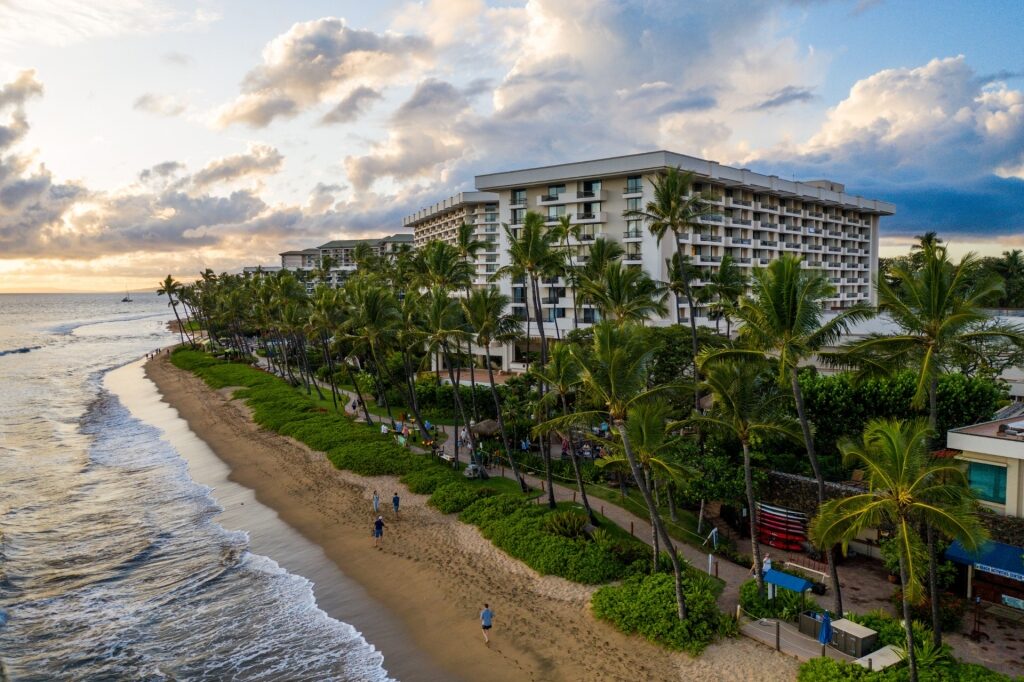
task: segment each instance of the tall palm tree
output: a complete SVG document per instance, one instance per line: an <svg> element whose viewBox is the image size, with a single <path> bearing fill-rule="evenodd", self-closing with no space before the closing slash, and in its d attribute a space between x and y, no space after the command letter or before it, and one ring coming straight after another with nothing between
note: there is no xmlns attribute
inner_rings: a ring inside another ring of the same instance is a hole
<svg viewBox="0 0 1024 682"><path fill-rule="evenodd" d="M701 298L709 303L716 320L716 332L719 328L719 324L722 319L726 319L726 336L731 336L731 325L735 310L741 296L745 293L748 282L746 276L730 255L725 255L718 267L708 275L708 281L701 291Z"/></svg>
<svg viewBox="0 0 1024 682"><path fill-rule="evenodd" d="M696 281L700 279L701 273L699 268L694 267L689 264L689 256L684 255L682 262L678 253L673 253L672 257L665 260L666 270L668 274L666 285L675 298L676 302L676 323L682 325L682 306L677 304L686 294L687 289Z"/></svg>
<svg viewBox="0 0 1024 682"><path fill-rule="evenodd" d="M954 461L930 459L928 443L930 429L925 421L872 420L866 427L862 442L843 442L840 448L846 460L855 462L867 471L868 492L826 502L810 526L810 537L822 547L849 542L864 530L886 524L894 526L899 556L903 616L906 634L906 650L911 682L918 680L910 605L921 597L925 547L917 529L922 523L941 530L946 535L956 539L969 551L977 551L986 537L966 490L963 472Z"/></svg>
<svg viewBox="0 0 1024 682"><path fill-rule="evenodd" d="M527 300L532 296L534 311L540 343L539 361L542 367L546 363L548 350L543 318L540 303L540 294L539 281L542 276L557 268L559 256L551 250L552 236L544 227L545 218L538 213L528 210L518 236L508 225L504 226L509 243L508 252L510 264L498 269L493 278L499 279L507 275L516 276L526 275L529 293ZM527 335L529 335L529 323L527 322Z"/></svg>
<svg viewBox="0 0 1024 682"><path fill-rule="evenodd" d="M786 413L778 384L766 371L767 365L758 358L731 359L708 362L706 352L699 360L701 372L704 376L703 388L713 397L713 407L708 415L696 413L688 420L739 439L742 449L745 487L753 560L759 591L764 587L758 534L756 524L756 513L750 447L754 439L775 435L780 435L799 443L801 439L799 424Z"/></svg>
<svg viewBox="0 0 1024 682"><path fill-rule="evenodd" d="M583 289L583 283L588 280L595 281L601 279L606 268L612 263L621 260L625 253L623 247L616 241L604 238L596 238L590 245L586 261L576 272L577 291L574 300L574 305L577 309L581 309L583 305L596 305L596 301Z"/></svg>
<svg viewBox="0 0 1024 682"><path fill-rule="evenodd" d="M985 341L1004 340L1024 348L1024 328L992 322L983 306L1003 291L1003 284L995 273L982 272L980 260L973 254L966 254L957 264L951 261L944 246L925 240L926 234L917 253L919 263L916 269L897 265L890 269L889 279L879 277L876 285L880 312L888 314L900 329L897 334L873 334L842 349L840 353L825 359L858 367L861 374L887 374L907 366L913 367L917 374L916 390L910 406L920 409L927 406L929 425L934 446L944 442L944 435L937 432L938 405L937 398L939 377L952 366L955 357L984 354ZM937 574L938 563L933 530L927 528L929 552L929 586L936 643L941 643L941 620Z"/></svg>
<svg viewBox="0 0 1024 682"><path fill-rule="evenodd" d="M674 434L678 429L678 425L669 422L673 408L662 398L656 397L651 400L637 403L630 412L626 424L630 445L643 473L648 489L657 492L658 479L676 482L692 477L693 471L671 459L671 454L682 438ZM617 469L631 467L623 449L612 442L611 454L597 461L597 467ZM652 572L656 571L660 550L660 540L652 517L652 539L653 557ZM655 507L659 503L655 498Z"/></svg>
<svg viewBox="0 0 1024 682"><path fill-rule="evenodd" d="M680 267L685 270L689 266L680 238L683 234L698 232L701 226L700 219L715 214L716 210L705 195L691 193L694 175L675 168L669 168L652 181L654 197L642 210L625 211L624 217L628 219L641 219L646 223L651 234L655 236L659 245L666 234L671 233L674 239ZM696 358L699 352L699 342L694 313L694 295L689 283L691 278L684 274L681 279L687 304L691 333L694 380L699 381L699 377ZM694 408L700 410L700 392L695 388ZM677 300L677 308L682 302Z"/></svg>
<svg viewBox="0 0 1024 682"><path fill-rule="evenodd" d="M169 273L166 278L161 282L156 293L159 295L166 295L169 301L168 306L172 307L177 323L181 344L185 344L185 328L178 313L177 307L179 304L178 298L181 288L181 284L174 279ZM194 347L194 343L190 335L189 340Z"/></svg>
<svg viewBox="0 0 1024 682"><path fill-rule="evenodd" d="M652 315L663 315L668 311L664 302L667 296L666 288L653 280L639 268L624 265L617 260L607 264L599 278L582 280L581 287L586 299L597 306L603 318L614 320L620 323L645 321Z"/></svg>
<svg viewBox="0 0 1024 682"><path fill-rule="evenodd" d="M581 368L571 349L571 344L559 343L552 348L548 364L543 368L534 367L531 371L539 380L549 386L549 391L540 399L541 407L553 407L556 400L564 417L570 417L569 398L581 384ZM562 438L568 441L574 473L583 504L591 523L596 524L597 520L590 505L582 475L574 430L571 425L561 431ZM553 494L549 494L549 506L554 506ZM552 490L552 481L549 476L547 489ZM550 431L540 428L541 433L546 437Z"/></svg>
<svg viewBox="0 0 1024 682"><path fill-rule="evenodd" d="M561 254L563 258L562 267L562 274L569 284L573 302L573 328L577 330L579 323L578 317L577 292L578 273L577 268L572 263L572 251L570 246L569 239L574 237L579 243L582 235L582 224L572 222L572 217L568 215L559 216L557 225L551 228L550 232L554 241L560 243L563 249Z"/></svg>
<svg viewBox="0 0 1024 682"><path fill-rule="evenodd" d="M516 341L521 332L520 323L514 316L506 312L510 299L493 287L474 290L461 302L464 315L474 335L473 341L485 351L485 363L488 373L489 384L503 445L513 473L525 493L528 488L517 468L502 412L502 405L496 386L492 364L490 360L490 348L493 343L505 344Z"/></svg>
<svg viewBox="0 0 1024 682"><path fill-rule="evenodd" d="M655 529L669 555L673 567L678 616L682 620L686 618L687 610L682 583L682 564L653 499L643 470L631 444L627 423L630 415L639 404L652 400L660 391L668 390L669 386L648 387L648 368L654 351L640 326L630 323L618 325L602 321L593 327L593 343L590 349L585 350L578 346L572 346L572 352L582 370L582 386L594 402L603 406L601 410L580 412L576 414L551 420L542 429L587 425L596 419L607 417L621 438L623 451L637 485L646 504Z"/></svg>
<svg viewBox="0 0 1024 682"><path fill-rule="evenodd" d="M870 317L871 311L861 306L850 307L824 322L824 301L834 294L834 289L820 271L801 268L801 258L787 254L769 263L767 267L754 269L752 288L753 296L742 299L735 315L742 323L739 332L740 347L708 352L708 361L729 357L771 357L777 361L779 385L791 388L810 464L817 482L819 505L825 502L825 484L806 412L798 375L801 364L823 348L834 346L852 323ZM830 577L834 590L834 611L840 617L844 611L834 549L829 552Z"/></svg>
<svg viewBox="0 0 1024 682"><path fill-rule="evenodd" d="M388 415L389 423L394 423L394 418L387 395L384 379L386 352L395 337L400 318L397 302L392 291L386 287L373 283L357 281L356 285L349 288L350 300L350 315L345 324L346 334L358 348L364 349L369 360L376 386L376 391L383 402Z"/></svg>

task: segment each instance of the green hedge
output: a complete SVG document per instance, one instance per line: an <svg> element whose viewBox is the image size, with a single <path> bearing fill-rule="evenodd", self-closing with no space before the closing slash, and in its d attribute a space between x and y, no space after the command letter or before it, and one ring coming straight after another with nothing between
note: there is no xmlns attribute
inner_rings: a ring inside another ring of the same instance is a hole
<svg viewBox="0 0 1024 682"><path fill-rule="evenodd" d="M838 661L828 658L815 658L801 665L798 675L798 682L904 682L909 679L909 672L906 666L901 663L881 671L871 672L859 665ZM919 682L1018 682L1024 678L1008 676L975 664L953 662L946 663L935 669L919 665Z"/></svg>
<svg viewBox="0 0 1024 682"><path fill-rule="evenodd" d="M470 486L460 481L453 481L436 488L427 503L444 513L451 513L460 512L478 500L495 495L496 491L490 487Z"/></svg>
<svg viewBox="0 0 1024 682"><path fill-rule="evenodd" d="M736 630L727 623L732 619L722 615L717 606L713 582L707 576L691 570L686 573L684 587L688 611L686 620L678 619L673 575L665 573L630 577L622 585L602 587L592 598L591 606L596 617L610 622L619 629L630 634L639 634L656 643L697 655L722 632L732 633Z"/></svg>
<svg viewBox="0 0 1024 682"><path fill-rule="evenodd" d="M553 534L544 529L545 518L553 511L545 506L530 503L511 495L503 494L479 500L468 506L460 515L460 520L477 525L483 534L502 550L525 563L540 573L555 575L580 583L595 584L623 578L633 573L647 571L650 566L649 550L638 540L600 543L584 538L572 539ZM558 509L574 508L563 503Z"/></svg>
<svg viewBox="0 0 1024 682"><path fill-rule="evenodd" d="M781 620L790 621L796 620L802 610L812 610L819 611L823 610L812 597L802 596L792 590L778 589L775 599L769 600L758 591L756 578L743 583L740 588L740 604L747 613L756 618L776 618Z"/></svg>

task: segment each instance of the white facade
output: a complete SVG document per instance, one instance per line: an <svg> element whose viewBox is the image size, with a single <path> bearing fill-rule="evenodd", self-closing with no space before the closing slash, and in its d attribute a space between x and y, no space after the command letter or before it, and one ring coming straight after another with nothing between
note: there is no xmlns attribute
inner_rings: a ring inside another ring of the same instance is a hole
<svg viewBox="0 0 1024 682"><path fill-rule="evenodd" d="M416 248L420 248L430 241L440 240L454 245L457 241L459 228L463 223L475 227L474 237L487 245L476 255L474 285L483 287L502 264L505 257L505 240L500 227L498 198L497 194L486 192L462 192L406 217L403 221L403 226L414 230L414 243Z"/></svg>

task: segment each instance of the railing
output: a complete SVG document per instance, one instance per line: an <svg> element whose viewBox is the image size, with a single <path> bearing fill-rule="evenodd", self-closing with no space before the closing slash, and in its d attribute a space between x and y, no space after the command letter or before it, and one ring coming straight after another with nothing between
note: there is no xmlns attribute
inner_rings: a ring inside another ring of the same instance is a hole
<svg viewBox="0 0 1024 682"><path fill-rule="evenodd" d="M764 229L775 230L779 229L779 223L772 223L760 222L760 227Z"/></svg>
<svg viewBox="0 0 1024 682"><path fill-rule="evenodd" d="M576 195L580 198L591 198L595 197L595 191L590 191L585 190L583 191L579 191Z"/></svg>
<svg viewBox="0 0 1024 682"><path fill-rule="evenodd" d="M758 260L760 265L765 265L769 264L770 260L769 258L759 258Z"/></svg>
<svg viewBox="0 0 1024 682"><path fill-rule="evenodd" d="M545 202L556 201L560 199L561 194L550 195L552 194L546 194L548 195L543 195L539 198L540 202Z"/></svg>
<svg viewBox="0 0 1024 682"><path fill-rule="evenodd" d="M823 218L824 214L821 212L807 212L807 216L812 218L821 219Z"/></svg>
<svg viewBox="0 0 1024 682"><path fill-rule="evenodd" d="M700 216L700 221L710 222L714 222L719 223L723 222L723 217L718 214L709 214L707 215Z"/></svg>
<svg viewBox="0 0 1024 682"><path fill-rule="evenodd" d="M807 249L813 251L822 251L823 247L820 245L809 245L808 244Z"/></svg>
<svg viewBox="0 0 1024 682"><path fill-rule="evenodd" d="M824 231L819 228L812 227L808 227L804 229L807 234L822 234L823 232Z"/></svg>
<svg viewBox="0 0 1024 682"><path fill-rule="evenodd" d="M785 242L784 246L785 248L794 249L800 249L801 245L799 243L793 242Z"/></svg>
<svg viewBox="0 0 1024 682"><path fill-rule="evenodd" d="M829 236L838 237L842 237L843 233L841 231L829 230L828 229L827 233Z"/></svg>
<svg viewBox="0 0 1024 682"><path fill-rule="evenodd" d="M698 241L705 242L722 242L722 236L718 235L711 235L701 234Z"/></svg>
<svg viewBox="0 0 1024 682"><path fill-rule="evenodd" d="M627 185L622 192L625 194L637 194L643 192L642 185L633 186Z"/></svg>
<svg viewBox="0 0 1024 682"><path fill-rule="evenodd" d="M710 256L702 255L698 257L703 261L715 263L719 263L723 260L721 256Z"/></svg>
<svg viewBox="0 0 1024 682"><path fill-rule="evenodd" d="M739 238L732 238L731 243L735 245L749 245L753 242L751 239Z"/></svg>
<svg viewBox="0 0 1024 682"><path fill-rule="evenodd" d="M736 259L738 263L743 264L750 264L752 259L748 257L741 257L737 259Z"/></svg>
<svg viewBox="0 0 1024 682"><path fill-rule="evenodd" d="M842 252L842 248L840 247L830 246L826 249L830 252L834 253L838 253Z"/></svg>
<svg viewBox="0 0 1024 682"><path fill-rule="evenodd" d="M624 260L642 260L642 251L635 251L633 252L626 252L624 256Z"/></svg>
<svg viewBox="0 0 1024 682"><path fill-rule="evenodd" d="M752 221L748 219L741 219L733 218L731 222L735 225L748 226L752 226Z"/></svg>
<svg viewBox="0 0 1024 682"><path fill-rule="evenodd" d="M594 234L582 233L584 234L580 234L579 239L581 241L592 241L596 238Z"/></svg>
<svg viewBox="0 0 1024 682"><path fill-rule="evenodd" d="M751 207L753 202L745 200L733 199L731 204L747 207Z"/></svg>
<svg viewBox="0 0 1024 682"><path fill-rule="evenodd" d="M596 219L597 215L593 213L577 213L574 217L578 220L591 220Z"/></svg>
<svg viewBox="0 0 1024 682"><path fill-rule="evenodd" d="M761 240L760 243L761 246L772 247L777 247L779 242L776 240Z"/></svg>
<svg viewBox="0 0 1024 682"><path fill-rule="evenodd" d="M810 267L821 267L822 265L822 261L818 260L814 260L810 261L805 261L808 265Z"/></svg>
<svg viewBox="0 0 1024 682"><path fill-rule="evenodd" d="M641 238L643 235L642 231L638 230L628 230L623 234L624 238L628 239L637 238Z"/></svg>

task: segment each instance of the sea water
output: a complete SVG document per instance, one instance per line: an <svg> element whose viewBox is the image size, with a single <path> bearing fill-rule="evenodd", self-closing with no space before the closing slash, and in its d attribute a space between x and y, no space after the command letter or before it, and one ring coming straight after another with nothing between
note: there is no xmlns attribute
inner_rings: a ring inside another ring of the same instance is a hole
<svg viewBox="0 0 1024 682"><path fill-rule="evenodd" d="M166 329L172 315L165 298L140 293L131 304L114 295L0 295L0 679L23 680L102 679L161 680L387 680L382 657L352 626L332 618L317 607L310 581L282 569L273 559L250 552L247 533L223 529L214 518L220 510L209 489L191 480L184 459L155 427L135 417L103 384L106 373L178 339Z"/></svg>

